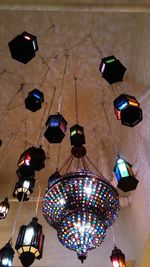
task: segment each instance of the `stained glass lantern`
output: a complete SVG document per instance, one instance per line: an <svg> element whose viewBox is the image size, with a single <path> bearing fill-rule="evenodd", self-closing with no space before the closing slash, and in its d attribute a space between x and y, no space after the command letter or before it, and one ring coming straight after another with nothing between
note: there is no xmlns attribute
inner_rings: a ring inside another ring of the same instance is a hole
<svg viewBox="0 0 150 267"><path fill-rule="evenodd" d="M51 143L61 143L65 135L67 127L67 122L62 115L58 113L59 114L54 115L50 115L46 123L46 130L44 134L45 138Z"/></svg>
<svg viewBox="0 0 150 267"><path fill-rule="evenodd" d="M22 34L18 35L12 40L8 43L8 44L12 58L20 62L25 64L29 62L32 58L34 58L36 54L35 54L38 49L37 39L36 36L33 35L29 33L24 31Z"/></svg>
<svg viewBox="0 0 150 267"><path fill-rule="evenodd" d="M118 82L123 80L124 74L126 70L126 69L122 63L114 56L112 56L114 55L103 58L100 64L99 70L102 74L102 77L110 84Z"/></svg>
<svg viewBox="0 0 150 267"><path fill-rule="evenodd" d="M20 178L16 183L15 188L13 193L13 197L17 198L19 202L20 201L28 201L30 197L30 196L33 192L35 183L35 181L34 177L30 178Z"/></svg>
<svg viewBox="0 0 150 267"><path fill-rule="evenodd" d="M45 167L45 163L46 157L44 150L43 151L42 147L37 148L32 146L32 147L29 148L22 153L19 159L18 163L18 167L25 166L29 166L34 170L38 171L44 168Z"/></svg>
<svg viewBox="0 0 150 267"><path fill-rule="evenodd" d="M84 129L83 127L77 124L73 126L70 129L70 137L71 145L76 146L83 146L81 145L85 144L85 140Z"/></svg>
<svg viewBox="0 0 150 267"><path fill-rule="evenodd" d="M0 204L0 219L3 219L7 216L8 212L8 211L10 207L8 200L8 198L5 198L4 201L3 200Z"/></svg>
<svg viewBox="0 0 150 267"><path fill-rule="evenodd" d="M114 171L116 178L118 182L118 183L117 187L123 191L126 192L128 192L136 189L138 182L138 180L136 179L132 170L132 165L129 163L124 159L119 156L118 157L115 164Z"/></svg>
<svg viewBox="0 0 150 267"><path fill-rule="evenodd" d="M112 263L112 267L126 267L125 256L120 249L119 249L115 246L110 257Z"/></svg>
<svg viewBox="0 0 150 267"><path fill-rule="evenodd" d="M25 105L26 109L31 110L29 111L35 112L40 109L41 109L42 105L42 104L44 101L44 97L43 93L39 90L37 89L33 89L35 90L30 91L26 99L25 100Z"/></svg>
<svg viewBox="0 0 150 267"><path fill-rule="evenodd" d="M3 266L6 267L12 267L14 255L15 253L12 247L10 242L8 242L4 247L0 249L0 266L3 267Z"/></svg>
<svg viewBox="0 0 150 267"><path fill-rule="evenodd" d="M42 231L42 224L41 226L38 222L38 220L35 216L28 225L22 225L20 228L16 243L15 248L18 252L19 253L19 257L23 266L26 267L30 266L34 261L36 259L41 259L42 257L44 241L45 236L44 235Z"/></svg>
<svg viewBox="0 0 150 267"><path fill-rule="evenodd" d="M87 252L99 246L105 238L107 228L111 226L118 216L119 206L119 201L118 194L114 187L105 179L102 177L85 170L77 170L59 177L50 184L43 198L43 215L49 225L56 229L59 241L68 249L76 251L79 259L83 262L87 256Z"/></svg>
<svg viewBox="0 0 150 267"><path fill-rule="evenodd" d="M139 108L140 104L139 103L134 96L126 95L127 94L122 94L114 100L114 108L117 119L120 120L122 124L131 127L133 127L139 123L143 119L142 116L142 111L140 107Z"/></svg>

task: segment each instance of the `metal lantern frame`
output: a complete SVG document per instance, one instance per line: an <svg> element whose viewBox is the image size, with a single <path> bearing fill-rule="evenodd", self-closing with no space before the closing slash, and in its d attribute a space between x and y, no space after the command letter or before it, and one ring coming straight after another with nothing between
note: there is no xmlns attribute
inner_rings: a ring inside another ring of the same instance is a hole
<svg viewBox="0 0 150 267"><path fill-rule="evenodd" d="M10 207L7 196L0 204L0 219L5 219L8 213Z"/></svg>
<svg viewBox="0 0 150 267"><path fill-rule="evenodd" d="M112 249L112 253L110 257L112 263L112 267L126 267L125 256L122 251L115 246L113 250Z"/></svg>
<svg viewBox="0 0 150 267"><path fill-rule="evenodd" d="M9 241L4 247L0 249L0 266L3 267L12 267L12 264L15 252L14 251L11 244L11 241Z"/></svg>
<svg viewBox="0 0 150 267"><path fill-rule="evenodd" d="M13 197L17 198L20 201L28 201L30 197L30 196L33 192L35 183L35 178L33 177L31 178L20 178L16 183L15 188L13 193Z"/></svg>

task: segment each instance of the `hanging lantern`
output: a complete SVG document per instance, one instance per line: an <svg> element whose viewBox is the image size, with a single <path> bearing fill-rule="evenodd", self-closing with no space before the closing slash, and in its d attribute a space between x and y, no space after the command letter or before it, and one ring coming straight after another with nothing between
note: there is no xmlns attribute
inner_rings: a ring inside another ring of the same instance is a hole
<svg viewBox="0 0 150 267"><path fill-rule="evenodd" d="M84 129L83 127L77 124L73 126L70 129L70 137L71 145L76 146L83 146L81 145L85 144L85 140Z"/></svg>
<svg viewBox="0 0 150 267"><path fill-rule="evenodd" d="M30 178L20 178L16 183L15 188L13 193L13 197L17 198L20 201L28 201L30 197L30 196L33 192L34 187L35 183L35 181L34 177Z"/></svg>
<svg viewBox="0 0 150 267"><path fill-rule="evenodd" d="M44 163L46 159L46 156L44 150L43 151L42 147L37 148L35 147L31 147L29 148L21 154L21 155L18 162L18 167L25 166L30 166L31 168L32 169L38 171L44 168L45 167L45 163Z"/></svg>
<svg viewBox="0 0 150 267"><path fill-rule="evenodd" d="M0 147L2 144L2 140L0 138Z"/></svg>
<svg viewBox="0 0 150 267"><path fill-rule="evenodd" d="M125 74L126 69L122 64L116 57L112 55L102 59L99 69L102 74L102 77L110 84L118 82L123 80L124 72Z"/></svg>
<svg viewBox="0 0 150 267"><path fill-rule="evenodd" d="M12 40L8 43L8 44L12 58L16 60L25 64L29 62L31 59L35 57L35 53L38 49L37 38L29 33L24 31L22 34L18 35Z"/></svg>
<svg viewBox="0 0 150 267"><path fill-rule="evenodd" d="M9 241L4 247L0 249L0 266L3 267L3 266L6 267L12 267L13 260L14 256L14 252L15 253Z"/></svg>
<svg viewBox="0 0 150 267"><path fill-rule="evenodd" d="M26 267L30 266L34 261L36 259L41 259L42 257L44 241L45 236L44 236L42 231L42 227L38 222L38 218L34 217L31 222L27 225L22 225L20 228L18 236L16 243L15 248L18 252L19 253L19 257L23 266Z"/></svg>
<svg viewBox="0 0 150 267"><path fill-rule="evenodd" d="M58 181L58 180L61 176L59 172L60 171L58 171L54 172L49 178L48 183L48 188L53 184Z"/></svg>
<svg viewBox="0 0 150 267"><path fill-rule="evenodd" d="M116 178L118 182L118 183L117 187L123 191L126 192L128 192L136 189L138 182L138 180L136 179L132 170L132 165L125 160L121 158L118 155L118 157L115 164L114 171Z"/></svg>
<svg viewBox="0 0 150 267"><path fill-rule="evenodd" d="M42 105L42 104L44 101L44 97L43 93L39 90L37 89L33 89L35 90L30 91L26 99L25 100L25 105L26 109L28 109L33 112L35 112L40 109L41 109Z"/></svg>
<svg viewBox="0 0 150 267"><path fill-rule="evenodd" d="M115 246L110 257L112 263L112 267L126 267L125 256L120 249L119 249Z"/></svg>
<svg viewBox="0 0 150 267"><path fill-rule="evenodd" d="M17 169L16 173L18 177L19 178L23 179L28 178L26 179L31 178L35 176L35 171L30 167L32 166L23 165ZM26 159L29 160L29 158Z"/></svg>
<svg viewBox="0 0 150 267"><path fill-rule="evenodd" d="M114 108L117 119L120 120L122 124L131 127L133 127L139 123L143 119L142 116L142 111L140 107L139 108L140 104L139 103L134 96L126 95L127 94L122 94L114 100Z"/></svg>
<svg viewBox="0 0 150 267"><path fill-rule="evenodd" d="M3 200L0 204L0 219L3 219L7 216L8 212L8 211L10 207L8 200L8 198L5 198L4 201Z"/></svg>
<svg viewBox="0 0 150 267"><path fill-rule="evenodd" d="M59 114L54 115L50 115L46 123L46 130L44 134L45 138L51 143L61 143L65 135L67 127L67 122L62 115L58 113Z"/></svg>

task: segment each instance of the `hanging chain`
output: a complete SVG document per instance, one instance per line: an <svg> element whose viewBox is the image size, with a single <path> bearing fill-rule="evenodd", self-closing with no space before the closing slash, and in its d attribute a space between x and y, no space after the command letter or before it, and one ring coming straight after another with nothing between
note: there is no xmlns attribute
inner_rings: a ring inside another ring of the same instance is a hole
<svg viewBox="0 0 150 267"><path fill-rule="evenodd" d="M61 143L59 143L58 150L58 154L56 167L56 171L58 171L59 164L60 160L60 153L61 147Z"/></svg>
<svg viewBox="0 0 150 267"><path fill-rule="evenodd" d="M78 125L78 107L77 94L77 77L74 78L75 82L75 106L76 118L76 122Z"/></svg>

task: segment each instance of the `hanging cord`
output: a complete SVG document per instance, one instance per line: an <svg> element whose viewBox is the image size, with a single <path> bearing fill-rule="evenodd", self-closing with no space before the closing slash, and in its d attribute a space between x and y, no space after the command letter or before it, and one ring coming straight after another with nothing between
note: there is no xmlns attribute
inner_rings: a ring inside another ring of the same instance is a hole
<svg viewBox="0 0 150 267"><path fill-rule="evenodd" d="M39 132L37 139L36 137L35 146L37 145L38 148L40 145L40 141L42 137L45 126L43 126L42 128L41 126L40 134ZM46 111L47 107L47 103L45 103L45 105L44 112L43 112L40 124L42 127L42 125Z"/></svg>
<svg viewBox="0 0 150 267"><path fill-rule="evenodd" d="M71 172L71 168L72 162L74 158L73 154L72 156L69 163L68 162L68 166L65 172L66 173L68 173L69 169Z"/></svg>
<svg viewBox="0 0 150 267"><path fill-rule="evenodd" d="M66 52L65 58L65 62L63 74L61 87L60 91L60 95L58 105L58 112L59 114L61 110L62 100L62 96L64 84L64 80L67 68L67 63L69 56Z"/></svg>
<svg viewBox="0 0 150 267"><path fill-rule="evenodd" d="M93 167L101 177L105 179L105 177L103 175L97 168L87 155L85 156L88 161Z"/></svg>
<svg viewBox="0 0 150 267"><path fill-rule="evenodd" d="M37 215L40 201L41 197L41 186L39 184L39 192L36 202L35 214Z"/></svg>
<svg viewBox="0 0 150 267"><path fill-rule="evenodd" d="M53 22L52 25L47 28L44 30L38 35L37 34L37 38L39 38L44 34L51 30L51 29L55 28L55 24Z"/></svg>
<svg viewBox="0 0 150 267"><path fill-rule="evenodd" d="M69 157L69 159L68 157L66 161L65 161L60 169L60 173L62 171L64 167L68 164L73 157L72 153Z"/></svg>
<svg viewBox="0 0 150 267"><path fill-rule="evenodd" d="M90 40L93 45L97 50L99 53L101 57L105 57L102 51L98 46L91 33L90 32L87 36Z"/></svg>
<svg viewBox="0 0 150 267"><path fill-rule="evenodd" d="M74 78L75 84L75 106L76 118L76 122L78 125L78 107L77 94L77 77Z"/></svg>
<svg viewBox="0 0 150 267"><path fill-rule="evenodd" d="M58 150L58 154L56 167L56 171L58 171L59 164L60 160L60 153L61 147L61 143L59 143Z"/></svg>
<svg viewBox="0 0 150 267"><path fill-rule="evenodd" d="M116 244L116 241L114 231L113 226L111 226L112 235L114 246L115 248Z"/></svg>
<svg viewBox="0 0 150 267"><path fill-rule="evenodd" d="M16 225L19 217L20 211L22 210L23 202L24 194L26 193L23 193L21 201L18 209L16 214L13 226L12 233L12 239L14 237L16 229Z"/></svg>
<svg viewBox="0 0 150 267"><path fill-rule="evenodd" d="M27 113L25 110L25 116L24 123L25 137L24 146L24 150L26 150L28 144L27 139Z"/></svg>
<svg viewBox="0 0 150 267"><path fill-rule="evenodd" d="M81 158L84 170L89 170L88 165L84 157Z"/></svg>

